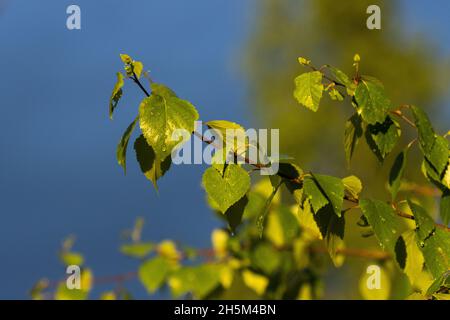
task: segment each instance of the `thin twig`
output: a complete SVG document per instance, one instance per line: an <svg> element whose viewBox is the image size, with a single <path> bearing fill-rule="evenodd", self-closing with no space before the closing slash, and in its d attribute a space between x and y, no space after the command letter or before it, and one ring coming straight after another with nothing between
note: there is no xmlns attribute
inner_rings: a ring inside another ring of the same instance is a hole
<svg viewBox="0 0 450 320"><path fill-rule="evenodd" d="M402 119L413 128L417 128L414 122L412 121L403 114L399 108L398 110L396 110L390 111L390 113L399 117Z"/></svg>

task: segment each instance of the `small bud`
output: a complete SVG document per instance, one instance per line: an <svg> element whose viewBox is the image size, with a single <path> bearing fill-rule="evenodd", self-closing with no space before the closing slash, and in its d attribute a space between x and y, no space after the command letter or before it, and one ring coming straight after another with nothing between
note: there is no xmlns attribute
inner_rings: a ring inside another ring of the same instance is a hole
<svg viewBox="0 0 450 320"><path fill-rule="evenodd" d="M353 61L356 62L360 62L360 58L359 54L356 53L353 58Z"/></svg>
<svg viewBox="0 0 450 320"><path fill-rule="evenodd" d="M306 66L309 65L311 61L306 59L307 58L301 57L299 57L298 60L299 63Z"/></svg>
<svg viewBox="0 0 450 320"><path fill-rule="evenodd" d="M120 57L123 62L123 63L127 64L131 64L132 62L132 60L130 56L126 54L120 54Z"/></svg>

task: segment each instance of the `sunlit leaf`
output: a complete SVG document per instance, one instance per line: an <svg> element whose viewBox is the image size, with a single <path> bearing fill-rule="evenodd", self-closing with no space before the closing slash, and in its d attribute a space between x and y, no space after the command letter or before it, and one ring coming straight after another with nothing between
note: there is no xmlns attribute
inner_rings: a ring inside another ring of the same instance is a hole
<svg viewBox="0 0 450 320"><path fill-rule="evenodd" d="M341 179L335 177L324 175L314 174L313 178L318 185L319 189L331 204L336 215L339 217L341 216L341 213L344 195L344 185Z"/></svg>
<svg viewBox="0 0 450 320"><path fill-rule="evenodd" d="M185 130L185 132L190 133L194 131L194 123L198 118L198 114L194 106L187 101L173 96L162 96L154 94L144 99L141 103L139 109L139 120L141 130L147 142L153 149L156 156L160 159L166 159L171 153L173 148L183 142L183 138L181 130ZM180 136L173 137L176 132L180 133Z"/></svg>
<svg viewBox="0 0 450 320"><path fill-rule="evenodd" d="M250 178L247 172L237 164L229 164L226 168L223 176L215 169L211 167L204 172L202 180L203 185L209 197L211 197L218 206L221 212L224 213L235 203L245 195L250 187Z"/></svg>
<svg viewBox="0 0 450 320"><path fill-rule="evenodd" d="M128 126L121 139L117 147L116 155L118 163L123 167L125 175L126 173L126 158L128 142L138 120L137 116L134 121Z"/></svg>
<svg viewBox="0 0 450 320"><path fill-rule="evenodd" d="M138 273L139 279L150 294L154 293L158 289L162 286L171 268L171 264L165 258L161 257L156 257L143 262L139 268Z"/></svg>
<svg viewBox="0 0 450 320"><path fill-rule="evenodd" d="M313 111L318 111L320 101L322 97L323 88L322 79L322 73L318 71L314 71L312 72L304 73L299 76L295 79L295 83L296 87L294 92L294 96L300 104Z"/></svg>
<svg viewBox="0 0 450 320"><path fill-rule="evenodd" d="M145 257L151 253L154 249L154 244L150 242L136 242L138 243L133 243L125 244L121 245L120 250L123 254L134 258L138 258L140 259Z"/></svg>
<svg viewBox="0 0 450 320"><path fill-rule="evenodd" d="M343 178L342 180L346 192L354 199L358 199L363 187L361 182L359 178L355 176L352 176L354 175Z"/></svg>
<svg viewBox="0 0 450 320"><path fill-rule="evenodd" d="M374 80L365 78L361 80L356 89L355 94L355 98L364 121L370 124L383 123L385 119L387 113L391 106L391 103L389 99L386 95L384 88L379 82Z"/></svg>
<svg viewBox="0 0 450 320"><path fill-rule="evenodd" d="M242 273L243 280L246 286L247 286L252 289L259 295L263 295L266 289L269 282L268 278L259 274L253 272L249 270L244 270Z"/></svg>
<svg viewBox="0 0 450 320"><path fill-rule="evenodd" d="M395 250L397 260L401 268L409 278L411 284L415 284L416 278L417 280L422 272L424 262L424 258L422 253L420 249L417 244L416 238L416 234L414 230L408 230L401 235L398 239Z"/></svg>
<svg viewBox="0 0 450 320"><path fill-rule="evenodd" d="M211 237L212 245L216 256L220 259L223 259L227 254L228 241L229 237L228 233L225 231L220 229L216 229L212 231Z"/></svg>
<svg viewBox="0 0 450 320"><path fill-rule="evenodd" d="M359 141L363 134L362 123L361 117L356 113L350 117L347 121L345 125L344 140L344 146L347 163L349 165L354 152Z"/></svg>
<svg viewBox="0 0 450 320"><path fill-rule="evenodd" d="M379 200L362 199L359 204L364 215L373 229L378 240L382 248L386 249L392 253L394 253L397 239L400 234L400 224L393 208L384 202Z"/></svg>
<svg viewBox="0 0 450 320"><path fill-rule="evenodd" d="M113 117L113 113L123 93L122 88L124 84L123 76L122 73L118 72L117 75L117 80L112 92L109 103L109 116L111 120Z"/></svg>
<svg viewBox="0 0 450 320"><path fill-rule="evenodd" d="M408 148L405 148L404 150L399 153L395 159L390 171L388 183L388 188L391 194L393 201L396 197L401 184L401 182L406 163L407 157Z"/></svg>

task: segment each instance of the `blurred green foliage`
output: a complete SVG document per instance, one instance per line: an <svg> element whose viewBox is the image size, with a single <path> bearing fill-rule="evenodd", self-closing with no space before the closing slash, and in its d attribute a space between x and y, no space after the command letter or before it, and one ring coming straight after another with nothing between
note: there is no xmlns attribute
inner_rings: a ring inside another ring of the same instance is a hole
<svg viewBox="0 0 450 320"><path fill-rule="evenodd" d="M262 0L256 2L257 6L253 28L245 48L244 68L249 90L249 104L252 109L256 126L280 128L280 149L287 154L292 155L302 167L340 176L354 174L361 178L365 187L363 195L387 200L390 196L385 182L396 156L416 132L404 130L400 142L391 154L381 164L363 140L356 149L350 167L346 165L345 155L343 147L344 123L352 114L352 108L343 106L327 97L322 100L319 112L313 113L299 105L292 95L295 85L293 79L306 70L298 62L299 55L313 60L316 65L328 64L338 66L347 74L354 74L351 57L357 52L362 58L360 65L361 73L373 75L382 81L394 106L409 103L419 105L435 118L440 111L437 106L443 97L446 79L443 59L439 57L437 49L428 37L408 35L408 21L402 21L402 14L399 1L350 0L337 2L332 0ZM358 298L357 281L364 265L360 261L349 259L343 272L331 272L326 293L329 298ZM405 169L405 181L412 181L411 185L428 184L420 172L421 156L416 147L408 156L408 165ZM357 247L377 246L373 238L361 238L360 230L356 227L357 217L348 215L346 227L346 241ZM370 30L366 28L366 8L373 3L381 7L381 30ZM437 216L439 204L435 199L412 193L406 197L418 197L433 216ZM393 295L401 296L404 291L404 277L400 276L393 286Z"/></svg>
<svg viewBox="0 0 450 320"><path fill-rule="evenodd" d="M331 0L262 0L257 2L256 18L246 48L244 65L250 91L249 100L260 125L281 129L281 150L295 157L301 166L326 171L331 174L342 175L346 173L345 157L342 147L344 128L343 124L351 115L351 108L338 108L338 103L324 98L322 110L313 114L299 107L292 95L294 84L293 79L305 69L297 63L298 56L313 58L316 65L327 64L339 66L348 74L352 74L352 61L348 58L358 52L362 58L361 73L375 76L382 81L394 105L409 103L421 106L432 114L438 112L435 107L443 95L442 83L444 76L440 60L429 39L406 37L407 24L401 22L401 14L398 1L381 1L355 0L338 2ZM373 155L364 151L363 143L356 152L351 171L371 186L371 196L386 197L384 181L378 177L386 175L392 159L386 159L387 165L381 166ZM370 30L366 28L366 8L371 4L377 4L381 8L382 30ZM411 178L419 178L415 169ZM407 132L403 138L405 142L408 137Z"/></svg>

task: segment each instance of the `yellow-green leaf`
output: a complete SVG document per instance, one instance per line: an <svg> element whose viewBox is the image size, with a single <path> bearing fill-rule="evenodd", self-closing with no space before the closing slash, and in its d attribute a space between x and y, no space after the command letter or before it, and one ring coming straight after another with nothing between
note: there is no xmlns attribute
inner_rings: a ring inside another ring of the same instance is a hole
<svg viewBox="0 0 450 320"><path fill-rule="evenodd" d="M139 109L140 128L147 142L153 149L156 155L160 159L166 159L171 153L173 148L183 142L183 137L181 134L178 139L174 139L174 134L176 130L184 130L189 133L193 132L194 128L194 123L198 118L198 114L194 106L187 101L173 96L162 96L153 94L145 99L141 103Z"/></svg>
<svg viewBox="0 0 450 320"><path fill-rule="evenodd" d="M156 189L158 189L157 180L163 176L170 168L172 162L170 155L163 160L158 157L151 146L149 146L146 140L142 134L136 140L134 144L134 148L136 153L137 160L140 166L141 171L144 173L145 177L151 181Z"/></svg>
<svg viewBox="0 0 450 320"><path fill-rule="evenodd" d="M122 73L118 72L117 75L117 80L112 92L109 102L109 116L111 120L113 117L113 113L123 93L122 88L124 84L123 76Z"/></svg>
<svg viewBox="0 0 450 320"><path fill-rule="evenodd" d="M246 286L247 286L255 291L258 295L262 296L264 293L266 289L269 282L268 278L262 275L258 274L255 273L249 270L244 270L242 273L243 280Z"/></svg>
<svg viewBox="0 0 450 320"><path fill-rule="evenodd" d="M161 257L157 257L148 260L140 265L138 273L139 279L150 294L154 293L158 289L162 286L171 268L170 263L165 258Z"/></svg>
<svg viewBox="0 0 450 320"><path fill-rule="evenodd" d="M223 176L215 169L211 167L207 169L203 174L202 183L209 197L213 199L218 206L221 212L225 213L232 205L245 196L250 187L250 175L242 168L236 164L229 164L226 168Z"/></svg>
<svg viewBox="0 0 450 320"><path fill-rule="evenodd" d="M299 76L295 78L295 87L294 96L300 104L301 104L314 112L318 110L320 101L322 97L323 90L324 88L322 82L322 73L319 71L314 71L312 72L304 73Z"/></svg>
<svg viewBox="0 0 450 320"><path fill-rule="evenodd" d="M124 171L125 175L126 173L126 160L127 148L129 141L131 135L134 129L138 119L138 117L136 117L134 121L128 126L121 139L117 147L116 155L119 165L123 167Z"/></svg>

